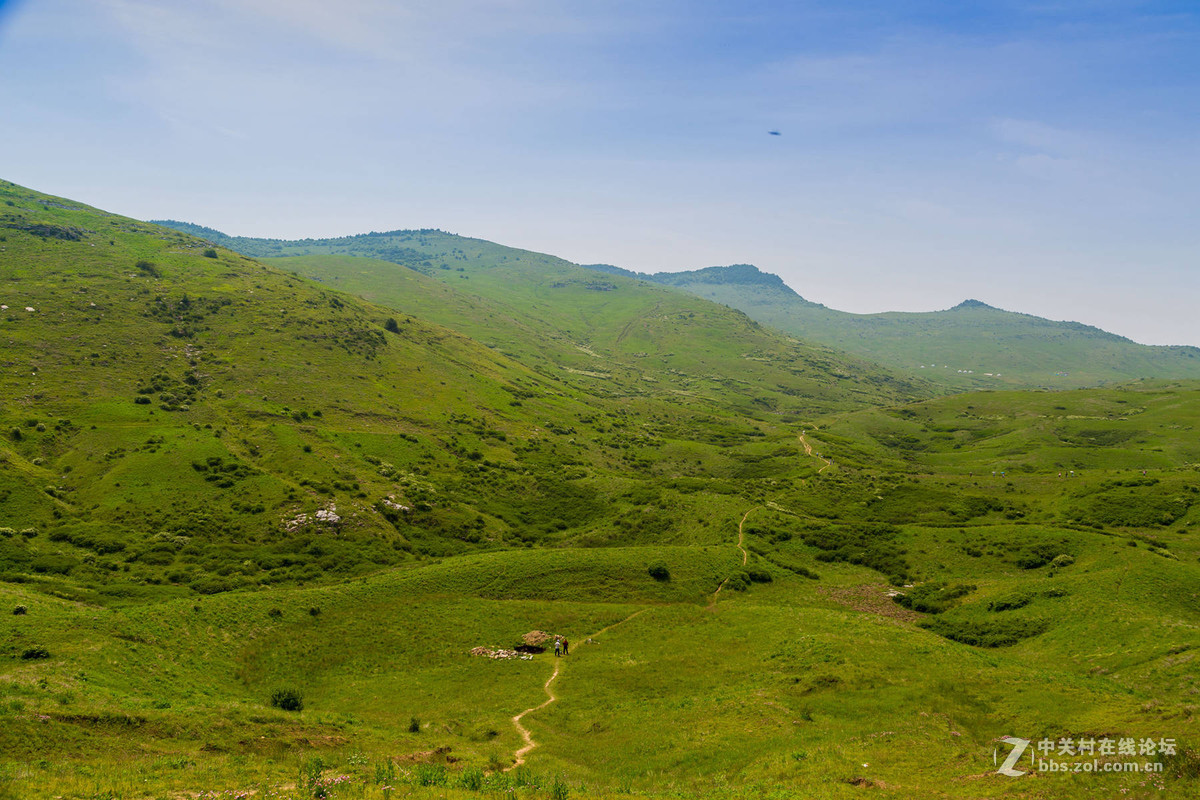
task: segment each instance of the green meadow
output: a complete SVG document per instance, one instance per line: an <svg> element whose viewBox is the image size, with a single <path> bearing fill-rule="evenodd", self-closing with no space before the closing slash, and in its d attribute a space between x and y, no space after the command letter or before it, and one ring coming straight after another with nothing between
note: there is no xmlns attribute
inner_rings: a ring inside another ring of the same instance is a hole
<svg viewBox="0 0 1200 800"><path fill-rule="evenodd" d="M1 183L0 412L0 798L934 798L1193 798L1200 789L1197 670L1200 569L1200 384L1156 381L1062 391L978 391L961 395L761 326L739 312L673 289L438 232L414 231L302 243L237 240L139 222ZM1153 753L1054 756L1078 773L1039 768L1039 741L1152 741ZM515 652L531 630L566 636L571 652ZM1018 777L1000 774L1009 735L1031 741ZM1104 771L1134 761L1144 772Z"/></svg>

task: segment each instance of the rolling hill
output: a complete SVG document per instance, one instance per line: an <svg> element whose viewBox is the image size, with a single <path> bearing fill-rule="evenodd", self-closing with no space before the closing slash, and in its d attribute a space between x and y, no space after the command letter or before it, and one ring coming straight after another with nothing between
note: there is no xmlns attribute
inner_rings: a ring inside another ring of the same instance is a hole
<svg viewBox="0 0 1200 800"><path fill-rule="evenodd" d="M779 279L748 264L673 273L637 274L606 265L592 265L595 271L624 275L683 289L696 295L741 310L757 321L812 342L818 342L874 361L895 372L920 377L958 391L988 388L1073 388L1111 384L1140 379L1200 379L1200 348L1185 346L1146 346L1088 325L1072 322L1058 322L995 308L977 300L967 300L946 311L855 314L834 310L804 299Z"/></svg>

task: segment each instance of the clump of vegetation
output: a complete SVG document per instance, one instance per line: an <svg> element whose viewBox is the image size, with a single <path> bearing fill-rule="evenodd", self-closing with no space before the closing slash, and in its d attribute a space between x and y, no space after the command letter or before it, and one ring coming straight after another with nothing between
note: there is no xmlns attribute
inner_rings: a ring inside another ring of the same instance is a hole
<svg viewBox="0 0 1200 800"><path fill-rule="evenodd" d="M670 573L668 568L665 563L659 561L650 565L647 570L648 574L657 581L670 581Z"/></svg>
<svg viewBox="0 0 1200 800"><path fill-rule="evenodd" d="M277 688L272 693L270 699L270 704L275 707L285 711L296 712L302 711L304 707L303 697L302 692L294 688Z"/></svg>
<svg viewBox="0 0 1200 800"><path fill-rule="evenodd" d="M1012 594L993 600L988 603L988 610L995 612L1000 612L1022 608L1028 605L1032 602L1033 598L1029 593L1022 592Z"/></svg>
<svg viewBox="0 0 1200 800"><path fill-rule="evenodd" d="M24 660L38 660L50 658L50 653L48 649L42 646L36 646L25 649L20 656Z"/></svg>
<svg viewBox="0 0 1200 800"><path fill-rule="evenodd" d="M905 549L895 541L900 529L891 524L866 524L852 527L829 526L806 531L803 536L805 544L819 549L815 559L824 562L843 562L868 567L885 575L898 585L908 582L909 570Z"/></svg>
<svg viewBox="0 0 1200 800"><path fill-rule="evenodd" d="M991 648L1011 646L1024 639L1041 634L1050 627L1045 620L1033 619L1004 619L989 621L951 620L941 616L921 621L920 626L951 640L974 646Z"/></svg>
<svg viewBox="0 0 1200 800"><path fill-rule="evenodd" d="M411 733L419 733L421 728L421 724L419 718L414 716L410 718L410 722L407 730Z"/></svg>
<svg viewBox="0 0 1200 800"><path fill-rule="evenodd" d="M18 616L22 615L26 615L28 612L28 608L24 605L17 605L13 610L13 614Z"/></svg>
<svg viewBox="0 0 1200 800"><path fill-rule="evenodd" d="M156 278L162 278L162 272L160 268L152 262L145 260L138 260L135 265L137 269L150 276Z"/></svg>
<svg viewBox="0 0 1200 800"><path fill-rule="evenodd" d="M218 252L213 248L208 248L203 251L203 257L214 259L218 258Z"/></svg>
<svg viewBox="0 0 1200 800"><path fill-rule="evenodd" d="M894 602L906 608L922 613L939 614L947 610L959 599L973 591L978 587L968 584L948 584L944 581L933 581L917 585L905 592L893 596Z"/></svg>

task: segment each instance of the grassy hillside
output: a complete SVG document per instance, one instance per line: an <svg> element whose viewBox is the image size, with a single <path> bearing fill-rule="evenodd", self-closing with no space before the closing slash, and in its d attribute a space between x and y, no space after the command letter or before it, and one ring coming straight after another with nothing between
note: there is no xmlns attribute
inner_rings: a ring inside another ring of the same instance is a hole
<svg viewBox="0 0 1200 800"><path fill-rule="evenodd" d="M688 291L701 297L739 309L765 325L872 360L897 373L920 377L957 390L1032 387L1061 389L1110 384L1139 379L1200 379L1200 348L1141 345L1091 326L1073 322L1062 322L1001 310L971 299L947 311L912 313L849 314L807 301L774 276L746 265L637 276Z"/></svg>
<svg viewBox="0 0 1200 800"><path fill-rule="evenodd" d="M819 364L823 355L704 302L614 277L611 290L555 285L581 276L571 265L481 257L473 268L422 271L324 252L266 264L182 234L0 184L0 333L0 798L683 798L993 798L1194 797L1200 789L1200 729L1196 719L1200 496L1197 479L1200 384L1158 383L1067 392L984 392L907 402L905 384L865 370L837 377ZM1162 772L1053 773L1023 759L1020 779L997 774L1005 737L1173 741L1174 751L1097 762L1161 765ZM567 636L571 653L492 658L535 629Z"/></svg>
<svg viewBox="0 0 1200 800"><path fill-rule="evenodd" d="M419 317L376 306L174 232L7 185L0 220L6 289L0 320L5 334L0 485L8 528L34 532L3 540L2 572L75 597L128 597L221 590L351 575L426 556L541 543L704 539L697 523L723 501L656 488L649 504L639 487L662 476L735 475L742 447L753 447L781 421L821 408L863 404L843 383L866 395L870 385L790 366L790 345L774 337L760 337L780 350L767 397L721 397L714 391L598 389L588 377L531 360L530 366ZM811 384L826 400L810 408L798 387ZM654 384L655 371L637 374L636 385ZM523 351L542 352L538 338L530 338Z"/></svg>
<svg viewBox="0 0 1200 800"><path fill-rule="evenodd" d="M394 231L334 239L289 241L228 237L210 229L167 221L170 226L199 235L339 289L445 324L550 376L566 379L601 397L655 396L727 406L740 401L744 410L780 414L799 407L802 413L890 401L930 391L923 381L898 378L876 365L824 347L802 343L761 326L739 312L638 280L619 276L605 277L561 259L437 231Z"/></svg>

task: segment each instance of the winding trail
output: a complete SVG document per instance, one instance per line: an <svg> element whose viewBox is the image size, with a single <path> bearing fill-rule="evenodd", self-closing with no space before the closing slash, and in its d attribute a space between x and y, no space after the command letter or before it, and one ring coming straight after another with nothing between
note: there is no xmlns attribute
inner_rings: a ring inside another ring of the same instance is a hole
<svg viewBox="0 0 1200 800"><path fill-rule="evenodd" d="M527 709L512 717L512 723L525 744L514 752L514 763L502 771L506 772L524 764L526 755L538 746L530 731L522 725L521 720L527 715L545 708L559 699L550 688L559 675L564 661L560 658L555 661L554 670L543 686L547 699L539 705ZM619 621L605 627L585 638L590 640L618 626L626 623L651 609L642 609Z"/></svg>
<svg viewBox="0 0 1200 800"><path fill-rule="evenodd" d="M514 763L503 771L508 771L525 763L525 755L538 746L531 734L521 723L522 718L528 714L542 709L556 701L557 697L550 688L560 673L561 660L556 660L555 667L552 674L545 683L543 688L548 697L544 702L537 706L527 709L512 717L512 721L514 726L524 742L523 746L514 752Z"/></svg>
<svg viewBox="0 0 1200 800"><path fill-rule="evenodd" d="M811 457L815 457L824 462L824 465L818 471L818 475L827 468L832 465L832 461L814 454L811 445L805 440L803 432L798 435L798 439L806 454Z"/></svg>
<svg viewBox="0 0 1200 800"><path fill-rule="evenodd" d="M748 564L748 554L744 547L744 523L750 514L763 506L756 506L745 512L738 525L738 540L736 546L742 555L744 565ZM717 597L729 579L727 576L719 585L712 595L709 602L708 609L713 611Z"/></svg>

